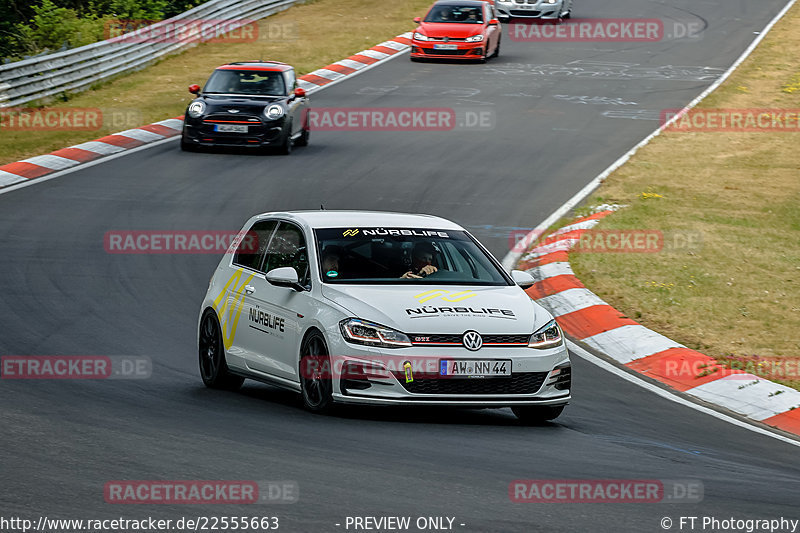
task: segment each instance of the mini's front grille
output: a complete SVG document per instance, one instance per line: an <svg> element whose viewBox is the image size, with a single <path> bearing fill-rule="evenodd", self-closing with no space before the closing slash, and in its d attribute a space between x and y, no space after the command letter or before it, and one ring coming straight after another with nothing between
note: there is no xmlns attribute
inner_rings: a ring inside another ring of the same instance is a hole
<svg viewBox="0 0 800 533"><path fill-rule="evenodd" d="M249 114L216 113L203 117L203 121L207 121L237 123L260 123L261 119L257 116Z"/></svg>
<svg viewBox="0 0 800 533"><path fill-rule="evenodd" d="M399 373L395 373L398 380L408 392L416 394L441 395L511 395L534 394L538 392L549 372L535 372L533 373L516 373L509 377L471 378L458 378L444 377L434 374L415 374L412 382L406 383L404 377Z"/></svg>
<svg viewBox="0 0 800 533"><path fill-rule="evenodd" d="M463 334L409 334L412 344L424 346L426 345L449 346L462 345ZM523 335L486 334L488 335L482 335L483 342L483 346L527 346L529 341L529 335Z"/></svg>

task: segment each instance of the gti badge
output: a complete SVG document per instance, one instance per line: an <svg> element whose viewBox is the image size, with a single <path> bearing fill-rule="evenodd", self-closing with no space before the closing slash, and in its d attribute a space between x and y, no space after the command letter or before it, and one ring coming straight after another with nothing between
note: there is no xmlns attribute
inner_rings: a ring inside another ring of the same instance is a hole
<svg viewBox="0 0 800 533"><path fill-rule="evenodd" d="M474 331L468 331L464 333L462 340L463 345L470 351L476 351L480 349L483 345L483 341L481 336L478 332Z"/></svg>

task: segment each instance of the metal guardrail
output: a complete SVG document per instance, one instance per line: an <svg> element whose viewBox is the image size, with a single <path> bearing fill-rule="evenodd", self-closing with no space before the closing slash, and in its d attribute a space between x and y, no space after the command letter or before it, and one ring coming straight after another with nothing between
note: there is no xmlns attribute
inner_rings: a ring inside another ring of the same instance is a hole
<svg viewBox="0 0 800 533"><path fill-rule="evenodd" d="M77 48L12 63L0 66L0 108L20 105L31 101L49 97L67 91L75 92L83 90L96 83L121 73L138 70L153 61L184 48L209 40L209 36L195 31L178 38L169 30L178 25L200 20L227 21L225 28L231 30L288 8L303 0L212 0L174 17L117 37Z"/></svg>

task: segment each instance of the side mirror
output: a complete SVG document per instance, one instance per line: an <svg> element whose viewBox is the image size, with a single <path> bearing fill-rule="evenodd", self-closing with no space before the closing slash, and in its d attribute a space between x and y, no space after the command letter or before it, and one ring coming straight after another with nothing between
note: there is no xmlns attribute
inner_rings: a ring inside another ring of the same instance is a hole
<svg viewBox="0 0 800 533"><path fill-rule="evenodd" d="M519 270L512 270L511 275L513 280L517 285L523 289L529 288L535 283L535 279L532 275L527 272Z"/></svg>
<svg viewBox="0 0 800 533"><path fill-rule="evenodd" d="M413 22L420 24L421 22L421 17L417 16L418 17L414 17Z"/></svg>
<svg viewBox="0 0 800 533"><path fill-rule="evenodd" d="M266 275L266 279L270 284L281 287L293 288L296 291L301 292L306 290L299 282L298 275L295 269L291 267L281 267L269 271Z"/></svg>
<svg viewBox="0 0 800 533"><path fill-rule="evenodd" d="M495 26L499 25L499 20L497 19L491 19L488 24L491 26Z"/></svg>
<svg viewBox="0 0 800 533"><path fill-rule="evenodd" d="M306 93L305 89L298 87L294 89L293 93L295 97L300 98L304 98L306 97Z"/></svg>
<svg viewBox="0 0 800 533"><path fill-rule="evenodd" d="M200 86L196 84L192 84L194 85L190 85L188 89L190 93L194 94L198 94L200 91Z"/></svg>

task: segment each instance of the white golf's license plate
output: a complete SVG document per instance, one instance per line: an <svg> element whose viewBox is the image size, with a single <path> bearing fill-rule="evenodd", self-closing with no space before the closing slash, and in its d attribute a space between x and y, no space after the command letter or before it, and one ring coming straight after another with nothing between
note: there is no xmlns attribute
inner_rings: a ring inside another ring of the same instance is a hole
<svg viewBox="0 0 800 533"><path fill-rule="evenodd" d="M511 370L512 364L510 360L440 360L440 375L444 376L469 378L482 377L511 376Z"/></svg>
<svg viewBox="0 0 800 533"><path fill-rule="evenodd" d="M458 45L454 44L434 44L434 49L437 50L456 50L458 49Z"/></svg>
<svg viewBox="0 0 800 533"><path fill-rule="evenodd" d="M248 133L248 127L249 126L245 125L218 124L214 126L214 131L219 132L242 133Z"/></svg>

